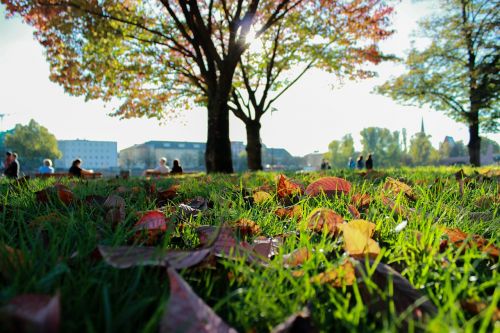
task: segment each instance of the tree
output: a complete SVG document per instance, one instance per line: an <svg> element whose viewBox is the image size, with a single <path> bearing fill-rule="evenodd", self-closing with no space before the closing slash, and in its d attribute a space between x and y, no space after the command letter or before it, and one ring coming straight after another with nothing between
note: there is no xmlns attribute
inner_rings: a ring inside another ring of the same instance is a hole
<svg viewBox="0 0 500 333"><path fill-rule="evenodd" d="M88 99L117 100L122 103L114 114L123 118L146 116L162 119L168 114L197 105L206 106L208 114L208 126L205 160L207 172L233 172L229 135L229 110L228 106L234 73L241 56L248 49L247 34L252 26L259 27L255 34L257 38L266 33L268 29L292 13L307 10L314 12L322 8L322 1L302 0L170 0L131 1L127 0L92 1L70 0L1 0L7 7L7 15L21 14L25 22L36 28L35 36L45 49L51 72L50 78L64 87L72 95L83 95Z"/></svg>
<svg viewBox="0 0 500 333"><path fill-rule="evenodd" d="M360 132L361 138L361 142L363 146L363 155L373 154L374 160L376 160L376 165L381 167L396 166L401 165L402 149L401 151L399 132L397 131L391 133L387 128L370 127L364 129Z"/></svg>
<svg viewBox="0 0 500 333"><path fill-rule="evenodd" d="M392 10L383 0L363 1L323 1L319 9L303 8L304 10L291 14L269 29L267 33L253 41L253 47L241 57L235 76L230 107L234 114L245 123L247 136L247 149L248 166L250 170L262 170L262 147L260 133L262 116L270 110L274 110L273 104L280 97L308 71L315 67L325 70L340 79L348 78L353 79L374 76L373 72L361 69L361 65L367 61L377 63L384 59L376 47L377 42L389 36L392 32L386 29L389 23L388 17Z"/></svg>
<svg viewBox="0 0 500 333"><path fill-rule="evenodd" d="M498 132L500 126L499 83L500 79L499 72L500 64L499 41L498 37L500 13L498 9L499 1L483 0L440 0L442 7L440 13L421 22L423 36L430 40L430 45L423 50L412 49L406 58L407 73L388 81L377 89L379 93L389 96L398 101L421 106L425 104L438 111L443 111L455 120L468 125L470 136L468 146L470 163L475 166L480 166L480 148L481 144L480 129L484 132Z"/></svg>
<svg viewBox="0 0 500 333"><path fill-rule="evenodd" d="M430 141L430 136L425 134L426 133L419 132L412 137L410 141L410 147L409 151L413 165L427 165L432 163L438 157L437 153L435 149L432 145Z"/></svg>
<svg viewBox="0 0 500 333"><path fill-rule="evenodd" d="M35 120L31 119L28 125L17 124L14 129L13 133L7 134L5 138L5 146L13 151L18 153L20 160L26 169L33 169L42 164L42 160L46 158L55 159L62 157L62 153L58 149L57 141L54 135L50 133L47 129L36 122Z"/></svg>
<svg viewBox="0 0 500 333"><path fill-rule="evenodd" d="M354 157L355 151L354 146L354 142L351 134L347 134L340 140L333 140L329 145L329 150L325 157L330 163L333 168L346 168L347 164L350 157Z"/></svg>
<svg viewBox="0 0 500 333"><path fill-rule="evenodd" d="M486 137L481 137L481 154L486 154L488 150L490 145L491 145L493 150L493 154L497 154L500 153L500 147L499 143L493 140Z"/></svg>

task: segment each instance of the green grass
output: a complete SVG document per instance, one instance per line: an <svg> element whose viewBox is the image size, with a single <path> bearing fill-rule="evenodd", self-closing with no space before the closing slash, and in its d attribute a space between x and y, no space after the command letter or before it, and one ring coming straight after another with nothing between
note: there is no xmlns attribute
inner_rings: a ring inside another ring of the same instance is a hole
<svg viewBox="0 0 500 333"><path fill-rule="evenodd" d="M274 192L272 201L261 205L252 205L244 198L245 193L265 184L275 186L277 173L260 173L236 175L185 176L154 181L160 189L175 184L181 184L178 196L161 209L167 210L197 195L213 200L214 207L200 216L179 222L182 226L159 240L156 246L166 248L193 248L199 244L194 228L200 225L218 225L245 217L256 222L261 227L261 234L269 237L299 231L297 237L288 237L268 267L249 264L241 260L220 260L215 267L185 269L180 272L196 293L230 325L241 332L266 332L306 306L310 309L314 325L321 331L383 332L391 331L472 332L500 331L500 322L494 322L492 317L497 310L500 297L500 279L498 261L475 247L440 247L443 226L483 236L496 246L500 246L500 213L498 201L480 207L476 201L485 196L500 196L498 179L482 180L475 178L467 183L462 197L452 168L384 169L387 176L403 180L412 187L419 199L413 202L400 195L395 199L405 207L415 209L406 218L394 214L378 199L386 176L364 178L350 171L334 170L324 173L291 174L287 175L306 185L325 174L342 177L352 182L352 193L368 193L375 199L368 210L362 212L362 218L377 224L375 238L382 250L377 260L389 265L399 272L437 307L438 313L430 319L414 321L408 314L398 314L393 310L391 285L379 291L388 305L379 311L361 299L357 285L336 288L311 282L311 277L339 264L344 258L342 239L325 233L315 234L306 228L305 219L280 219L273 212L281 205ZM105 220L105 211L97 205L80 204L66 205L56 201L45 204L37 202L34 192L51 185L54 181L34 179L22 187L1 181L0 242L22 251L27 264L14 270L0 266L0 305L6 304L12 297L25 293L60 294L62 303L61 332L156 332L169 295L168 277L164 268L144 267L116 269L90 255L97 245L142 245L133 239L132 227L137 221L136 212L158 208L154 198L147 193L148 181L141 179L119 180L65 181L80 200L89 195L109 195L119 186L140 187L140 191L121 194L126 202L126 219L115 228ZM298 202L305 218L315 207L332 208L347 220L351 219L347 207L349 196L332 198L322 196L314 198L302 197ZM290 269L283 266L282 256L300 247L310 248L312 255L301 267ZM470 298L487 304L487 308L477 314L464 310L459 303ZM52 213L57 215L38 226L34 226L33 220ZM395 226L407 219L408 225L400 232L395 232ZM291 273L297 270L304 271L299 278ZM244 240L251 242L252 237L246 236ZM469 176L473 170L465 169Z"/></svg>

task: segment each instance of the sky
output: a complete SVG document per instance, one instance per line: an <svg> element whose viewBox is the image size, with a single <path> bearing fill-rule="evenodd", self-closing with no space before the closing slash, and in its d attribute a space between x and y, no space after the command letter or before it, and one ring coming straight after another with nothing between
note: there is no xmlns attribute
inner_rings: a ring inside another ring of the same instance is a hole
<svg viewBox="0 0 500 333"><path fill-rule="evenodd" d="M83 98L71 96L65 93L62 87L49 80L49 67L46 62L43 49L34 38L32 28L22 23L21 18L5 19L5 8L0 4L0 115L5 114L0 124L0 130L10 129L18 123L27 124L32 118L45 127L59 139L77 139L117 141L119 150L133 145L151 140L180 141L207 141L207 113L203 108L183 112L179 118L160 125L156 119L121 119L107 115L113 111L113 106L99 101L85 102ZM401 106L389 98L372 93L373 88L391 77L402 73L403 67L392 63L384 63L375 68L379 74L377 78L353 82L346 82L340 87L336 79L327 73L315 70L311 71L277 101L275 105L277 111L264 115L261 130L262 141L267 147L286 148L292 155L299 156L315 152L326 152L331 141L336 140L349 133L353 135L357 149L361 148L359 132L366 127L384 127L394 131L406 128L409 138L420 129L421 120L424 119L425 129L435 147L448 135L468 143L468 130L465 125L454 122L442 113L423 108ZM397 32L388 40L381 43L381 50L401 56L410 48L412 38L410 33L418 27L417 20L432 11L428 4L406 0L396 6L396 12L393 18L393 25ZM230 137L232 141L246 141L245 127L240 120L232 116L230 122ZM500 134L487 136L500 143Z"/></svg>

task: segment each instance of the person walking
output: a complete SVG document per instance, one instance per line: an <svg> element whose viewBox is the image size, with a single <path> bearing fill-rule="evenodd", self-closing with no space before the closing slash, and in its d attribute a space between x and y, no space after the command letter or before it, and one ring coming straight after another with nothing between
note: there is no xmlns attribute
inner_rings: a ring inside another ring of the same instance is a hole
<svg viewBox="0 0 500 333"><path fill-rule="evenodd" d="M357 169L363 169L365 165L364 164L363 156L361 155L360 155L357 160L356 165L357 165Z"/></svg>
<svg viewBox="0 0 500 333"><path fill-rule="evenodd" d="M369 154L365 164L367 171L372 171L373 169L373 163L372 154Z"/></svg>
<svg viewBox="0 0 500 333"><path fill-rule="evenodd" d="M350 156L347 164L347 165L349 169L354 169L356 168L356 164L353 158L351 157Z"/></svg>
<svg viewBox="0 0 500 333"><path fill-rule="evenodd" d="M20 169L20 165L17 159L17 153L12 153L11 156L11 161L4 171L4 175L9 178L14 179L18 179L19 177Z"/></svg>

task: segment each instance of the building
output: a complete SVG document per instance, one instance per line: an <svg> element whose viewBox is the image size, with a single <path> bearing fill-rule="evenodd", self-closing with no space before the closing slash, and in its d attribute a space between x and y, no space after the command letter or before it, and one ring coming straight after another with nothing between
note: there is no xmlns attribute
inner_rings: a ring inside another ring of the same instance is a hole
<svg viewBox="0 0 500 333"><path fill-rule="evenodd" d="M58 140L58 147L62 154L62 158L54 161L54 164L57 169L69 169L73 161L78 158L82 160L82 165L84 169L103 170L118 168L118 163L117 142L111 141L93 141L76 139L78 140Z"/></svg>
<svg viewBox="0 0 500 333"><path fill-rule="evenodd" d="M181 165L185 171L201 171L205 170L205 157L206 143L202 142L154 141L149 141L142 144L138 144L121 150L119 154L119 164L122 169L133 170L144 170L149 168L153 168L158 164L158 160L162 157L167 157L167 165L171 166L174 159L178 159ZM241 142L231 142L231 146L233 161L236 170L238 170L238 157L245 149L245 145Z"/></svg>

